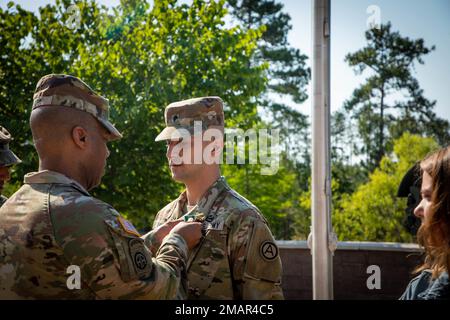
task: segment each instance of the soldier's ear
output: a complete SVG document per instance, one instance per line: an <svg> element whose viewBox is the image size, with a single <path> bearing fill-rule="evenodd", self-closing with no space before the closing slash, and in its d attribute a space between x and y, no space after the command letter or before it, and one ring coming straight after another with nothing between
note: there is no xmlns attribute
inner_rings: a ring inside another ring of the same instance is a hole
<svg viewBox="0 0 450 320"><path fill-rule="evenodd" d="M214 163L218 164L222 163L219 161L221 161L220 157L221 157L223 149L223 143L219 141L215 141L214 143L213 141L213 148L211 154Z"/></svg>
<svg viewBox="0 0 450 320"><path fill-rule="evenodd" d="M72 130L72 139L75 144L75 145L81 149L85 149L87 146L87 132L83 127L79 126L75 126Z"/></svg>

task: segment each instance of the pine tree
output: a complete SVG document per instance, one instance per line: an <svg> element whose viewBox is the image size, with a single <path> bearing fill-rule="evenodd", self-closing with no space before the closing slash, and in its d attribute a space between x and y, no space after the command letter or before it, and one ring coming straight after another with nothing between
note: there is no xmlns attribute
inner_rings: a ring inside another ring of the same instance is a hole
<svg viewBox="0 0 450 320"><path fill-rule="evenodd" d="M358 153L366 156L366 168L370 171L377 167L382 157L392 149L392 140L399 137L406 131L434 136L440 141L448 140L450 127L448 121L438 118L433 111L436 101L431 101L424 97L423 91L414 75L414 69L415 63L424 64L423 57L433 51L435 47L426 47L423 39L414 40L400 35L400 33L391 30L391 24L387 23L377 28L370 29L366 33L367 46L353 53L348 54L345 59L350 66L355 68L356 73L361 74L366 71L368 77L365 82L353 92L353 96L344 103L344 107L356 121L360 137L362 141Z"/></svg>

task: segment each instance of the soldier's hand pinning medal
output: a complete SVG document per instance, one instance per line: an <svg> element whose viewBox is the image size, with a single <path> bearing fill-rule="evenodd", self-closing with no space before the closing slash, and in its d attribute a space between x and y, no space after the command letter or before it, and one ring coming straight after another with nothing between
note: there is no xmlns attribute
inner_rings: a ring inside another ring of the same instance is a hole
<svg viewBox="0 0 450 320"><path fill-rule="evenodd" d="M176 233L183 237L185 240L189 249L191 249L195 247L199 242L202 236L201 230L203 225L199 222L185 222L183 221L179 223L171 230L171 233Z"/></svg>

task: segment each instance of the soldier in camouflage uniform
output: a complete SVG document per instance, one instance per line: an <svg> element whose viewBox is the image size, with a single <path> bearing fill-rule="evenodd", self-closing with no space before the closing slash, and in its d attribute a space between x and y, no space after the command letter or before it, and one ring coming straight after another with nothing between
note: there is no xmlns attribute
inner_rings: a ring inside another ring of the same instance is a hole
<svg viewBox="0 0 450 320"><path fill-rule="evenodd" d="M10 180L10 173L9 171L11 166L20 163L21 161L9 148L9 143L12 139L11 135L4 127L0 126L0 207L6 202L7 198L1 194L5 183Z"/></svg>
<svg viewBox="0 0 450 320"><path fill-rule="evenodd" d="M201 237L201 223L179 223L160 228L152 236L162 242L154 256L144 243L146 236L141 236L131 223L125 219L111 206L91 196L88 191L100 183L109 153L107 142L120 138L121 134L108 120L108 101L94 92L86 84L76 77L64 75L46 75L37 84L30 120L34 143L39 155L39 171L25 175L23 186L0 208L0 299L170 299L175 297L184 275L188 249L196 245Z"/></svg>
<svg viewBox="0 0 450 320"><path fill-rule="evenodd" d="M195 158L194 154L200 152L195 147L195 139L201 139L203 150L211 150L211 156L219 160L223 145L224 117L222 100L218 97L204 97L172 103L165 110L166 128L157 136L156 141L167 141L167 155L173 179L185 184L186 190L175 200L158 212L154 222L154 229L172 219L180 219L202 221L205 236L197 247L188 256L188 299L284 299L281 287L282 269L279 251L265 219L259 210L249 201L232 189L221 174L218 161L190 162L186 152ZM205 142L202 137L209 130L217 130L220 134L211 142ZM158 249L158 244L150 235L147 239L154 250ZM174 150L184 143L185 148L178 153ZM196 130L195 125L200 129L200 136ZM186 154L186 158L181 159Z"/></svg>

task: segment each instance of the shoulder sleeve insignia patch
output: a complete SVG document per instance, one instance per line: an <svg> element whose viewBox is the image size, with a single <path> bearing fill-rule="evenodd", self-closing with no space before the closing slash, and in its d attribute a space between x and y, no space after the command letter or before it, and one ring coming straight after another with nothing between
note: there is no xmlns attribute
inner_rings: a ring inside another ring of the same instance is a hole
<svg viewBox="0 0 450 320"><path fill-rule="evenodd" d="M119 223L121 227L125 232L136 236L139 237L141 236L137 230L130 221L127 220L120 216L118 218Z"/></svg>
<svg viewBox="0 0 450 320"><path fill-rule="evenodd" d="M266 260L271 261L275 259L278 255L278 249L275 243L274 243L270 241L265 241L261 244L260 249L260 253L262 257Z"/></svg>
<svg viewBox="0 0 450 320"><path fill-rule="evenodd" d="M132 239L129 243L131 257L130 257L135 268L137 274L140 279L144 278L149 277L152 269L151 260L151 256L148 251L145 247L141 239Z"/></svg>

